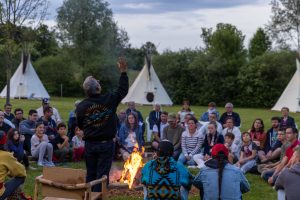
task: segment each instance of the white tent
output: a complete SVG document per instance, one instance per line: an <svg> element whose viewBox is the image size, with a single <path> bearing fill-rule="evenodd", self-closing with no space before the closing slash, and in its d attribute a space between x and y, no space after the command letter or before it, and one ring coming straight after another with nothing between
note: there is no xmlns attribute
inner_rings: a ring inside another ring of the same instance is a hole
<svg viewBox="0 0 300 200"><path fill-rule="evenodd" d="M280 111L282 107L288 107L291 112L300 112L300 64L298 59L296 59L296 63L297 69L295 73L287 86L275 105L272 109L272 110L276 110Z"/></svg>
<svg viewBox="0 0 300 200"><path fill-rule="evenodd" d="M35 99L48 98L50 97L34 69L31 63L30 59L30 55L25 56L23 53L22 57L21 62L14 74L11 78L10 81L10 98L18 98ZM5 87L0 94L0 97L5 98L6 96L6 92L7 86L5 86Z"/></svg>
<svg viewBox="0 0 300 200"><path fill-rule="evenodd" d="M146 63L136 79L130 88L128 93L126 97L122 100L122 103L127 103L133 101L138 104L147 105L159 104L164 105L172 105L173 103L162 85L156 73L155 72L151 62L147 62L146 58Z"/></svg>

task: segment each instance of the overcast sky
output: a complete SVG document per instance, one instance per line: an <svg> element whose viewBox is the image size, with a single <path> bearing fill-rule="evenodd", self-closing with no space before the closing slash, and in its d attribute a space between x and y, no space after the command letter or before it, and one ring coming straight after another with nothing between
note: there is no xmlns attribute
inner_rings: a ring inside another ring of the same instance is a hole
<svg viewBox="0 0 300 200"><path fill-rule="evenodd" d="M230 23L234 25L246 35L245 44L247 46L250 39L258 27L263 27L269 21L271 13L271 7L268 0L108 0L110 7L113 11L115 19L120 27L126 30L130 38L130 42L133 47L139 47L145 42L150 41L157 45L160 52L168 49L176 51L180 49L189 48L193 49L201 46L202 42L200 37L201 31L201 27L215 27L217 23ZM62 5L63 0L50 0L49 14L50 14L46 23L51 26L55 25L56 9Z"/></svg>

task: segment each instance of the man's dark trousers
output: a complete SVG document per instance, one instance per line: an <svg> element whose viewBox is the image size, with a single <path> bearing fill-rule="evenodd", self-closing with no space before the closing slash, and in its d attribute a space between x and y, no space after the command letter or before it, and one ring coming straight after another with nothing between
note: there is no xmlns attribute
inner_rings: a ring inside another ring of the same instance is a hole
<svg viewBox="0 0 300 200"><path fill-rule="evenodd" d="M89 182L97 179L102 178L103 175L106 175L108 179L108 184L109 182L109 173L111 168L113 157L113 150L114 146L113 144L113 140L108 140L110 141L86 141L85 144L85 156L87 172L86 182ZM93 193L94 192L100 192L101 190L101 184L98 184L92 188Z"/></svg>

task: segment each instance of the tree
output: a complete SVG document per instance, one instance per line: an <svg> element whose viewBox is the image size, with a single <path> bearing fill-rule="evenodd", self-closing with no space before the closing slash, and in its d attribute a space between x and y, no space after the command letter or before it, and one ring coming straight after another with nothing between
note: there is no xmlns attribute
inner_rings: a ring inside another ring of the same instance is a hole
<svg viewBox="0 0 300 200"><path fill-rule="evenodd" d="M199 93L198 99L199 103L206 104L212 100L218 103L224 103L224 101L230 101L234 100L238 93L237 77L240 69L246 62L246 51L243 44L245 35L233 25L230 24L218 23L215 31L211 28L202 28L202 32L201 36L204 42L205 46L203 49L203 54L199 54L190 67L193 72L191 76L199 76L194 78L196 84L199 88L198 95Z"/></svg>
<svg viewBox="0 0 300 200"><path fill-rule="evenodd" d="M36 53L35 55L32 55L32 60L34 61L41 57L49 56L57 54L57 53L59 49L58 44L56 40L55 31L53 30L49 30L48 26L44 24L40 24L34 31L33 35L34 33L35 40L33 43L33 48L35 49Z"/></svg>
<svg viewBox="0 0 300 200"><path fill-rule="evenodd" d="M71 58L77 63L81 70L81 76L92 75L97 76L105 86L110 87L114 85L114 80L116 80L117 73L116 64L117 57L123 56L125 51L130 46L128 43L129 39L125 30L119 28L114 20L112 11L107 7L110 5L102 0L66 0L58 10L57 20L58 34L64 48L68 53L70 58ZM80 78L82 81L83 77Z"/></svg>
<svg viewBox="0 0 300 200"><path fill-rule="evenodd" d="M15 40L16 40L18 28L27 25L36 23L37 24L43 19L46 13L48 2L47 0L0 0L0 24L2 28L3 38L3 45L1 49L5 52L7 65L6 71L7 77L7 91L6 102L9 103L10 99L10 82L11 72L13 61L13 57L19 47Z"/></svg>
<svg viewBox="0 0 300 200"><path fill-rule="evenodd" d="M272 8L272 12L271 21L267 26L268 31L269 29L269 33L276 41L280 46L286 46L290 44L289 42L292 41L296 44L299 53L300 51L300 1L298 0L272 0L271 2Z"/></svg>
<svg viewBox="0 0 300 200"><path fill-rule="evenodd" d="M240 90L238 95L236 98L236 104L241 106L252 107L270 107L274 105L295 72L296 68L295 63L295 58L296 52L286 51L280 51L276 52L267 52L264 54L253 59L247 64L242 67L239 73L238 78L237 85L239 85Z"/></svg>
<svg viewBox="0 0 300 200"><path fill-rule="evenodd" d="M262 28L258 28L256 32L252 38L250 39L249 50L249 55L251 59L256 58L254 57L259 56L263 54L271 48L271 42L269 39L269 38L265 32Z"/></svg>

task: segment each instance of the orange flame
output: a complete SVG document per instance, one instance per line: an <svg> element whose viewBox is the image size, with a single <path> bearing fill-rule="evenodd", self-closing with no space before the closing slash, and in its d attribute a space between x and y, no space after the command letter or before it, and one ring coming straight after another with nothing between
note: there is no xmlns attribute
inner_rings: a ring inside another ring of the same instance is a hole
<svg viewBox="0 0 300 200"><path fill-rule="evenodd" d="M127 183L129 185L129 189L131 189L136 175L139 169L140 168L144 166L142 159L142 155L144 152L144 147L142 147L142 151L140 153L138 150L138 146L137 144L134 148L134 149L130 156L127 160L124 165L124 170L122 171L122 175L120 181L121 182Z"/></svg>

